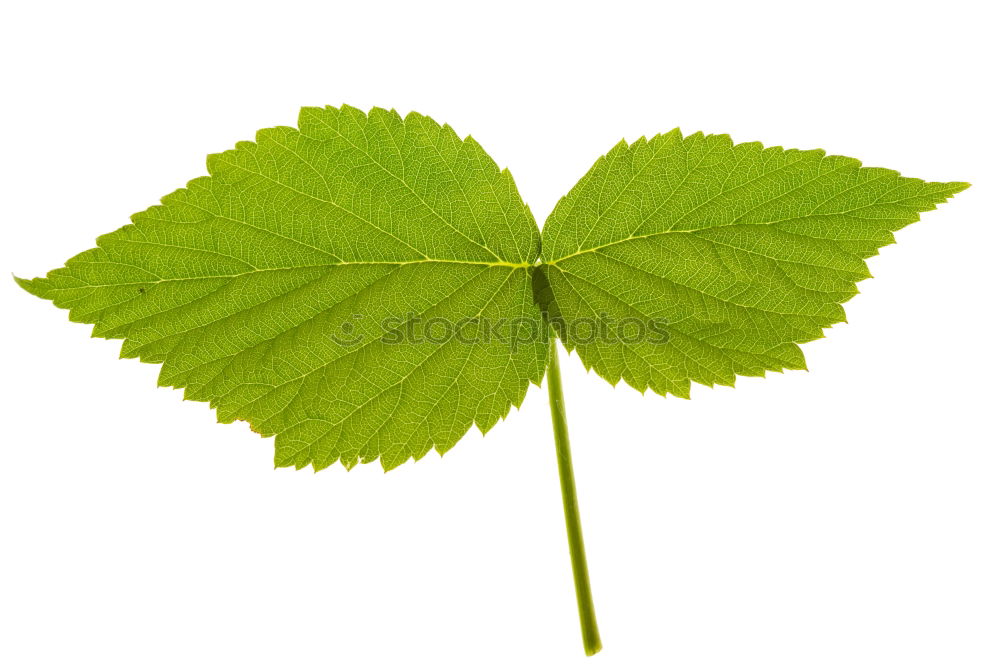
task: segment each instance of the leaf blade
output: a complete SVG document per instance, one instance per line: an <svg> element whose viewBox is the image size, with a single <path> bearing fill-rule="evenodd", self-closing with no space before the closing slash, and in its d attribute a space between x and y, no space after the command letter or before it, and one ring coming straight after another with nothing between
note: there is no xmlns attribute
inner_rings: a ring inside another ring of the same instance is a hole
<svg viewBox="0 0 1000 666"><path fill-rule="evenodd" d="M540 234L508 171L501 171L477 143L426 117L376 109L367 114L346 106L302 109L299 128L273 128L208 159L209 176L198 178L152 207L45 277L17 282L28 291L70 310L70 320L94 324L94 336L123 339L122 356L163 364L159 384L184 389L185 398L209 402L223 422L246 420L259 434L276 437L275 465L321 469L340 460L346 467L379 459L387 470L434 449L448 451L474 423L485 432L522 400L530 382L541 382L548 342L531 294L530 268L540 252ZM533 340L516 341L509 326L493 340L464 342L455 338L386 341L388 335L429 316L451 325L473 319L535 321L538 330Z"/></svg>
<svg viewBox="0 0 1000 666"><path fill-rule="evenodd" d="M862 167L858 160L812 151L765 148L759 143L734 144L727 135L683 135L677 130L629 144L621 142L603 156L557 206L543 228L543 262L539 303L569 349L576 349L585 364L613 384L623 379L634 388L688 397L691 383L733 385L737 376L762 376L766 370L801 369L806 366L797 345L821 337L825 328L845 320L842 304L857 293L856 282L871 276L864 261L893 240L892 233L968 186L964 183L925 183L886 169ZM603 318L642 320L647 329L661 326L667 333L629 343L573 333L572 325Z"/></svg>

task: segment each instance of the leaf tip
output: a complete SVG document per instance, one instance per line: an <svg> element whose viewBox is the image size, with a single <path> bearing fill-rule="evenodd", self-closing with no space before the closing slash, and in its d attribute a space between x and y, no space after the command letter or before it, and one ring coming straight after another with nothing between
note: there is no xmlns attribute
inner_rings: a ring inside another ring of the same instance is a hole
<svg viewBox="0 0 1000 666"><path fill-rule="evenodd" d="M42 298L47 298L46 279L42 278L27 279L18 277L12 273L12 277L17 284L23 289L33 295Z"/></svg>
<svg viewBox="0 0 1000 666"><path fill-rule="evenodd" d="M956 181L948 184L952 187L952 193L948 196L953 196L958 193L970 188L972 185L971 183L967 182Z"/></svg>

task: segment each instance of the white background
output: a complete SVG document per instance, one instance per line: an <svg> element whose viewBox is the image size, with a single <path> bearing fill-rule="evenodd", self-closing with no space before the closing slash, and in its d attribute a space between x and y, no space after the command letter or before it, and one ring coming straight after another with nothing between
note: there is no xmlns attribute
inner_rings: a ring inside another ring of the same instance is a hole
<svg viewBox="0 0 1000 666"><path fill-rule="evenodd" d="M618 141L680 127L792 147L822 148L928 180L970 180L974 187L904 232L870 264L874 275L847 308L850 321L805 348L811 371L739 380L736 389L695 387L690 402L611 387L564 356L568 409L594 591L605 650L594 659L606 664L821 666L996 666L1000 661L1000 453L996 431L998 192L995 21L981 2L692 2L680 4L402 3L23 2L6 8L2 21L2 268L24 277L43 274L204 170L204 159L267 126L294 123L299 105L342 104L418 110L477 138L501 165L509 166L539 222L596 158ZM239 425L217 425L209 408L154 385L158 367L117 360L118 342L89 339L89 329L7 281L0 284L3 362L0 474L0 664L75 665L583 664L546 400L539 388L485 439L473 432L443 459L434 454L386 475L376 466L313 472L271 469L272 444Z"/></svg>

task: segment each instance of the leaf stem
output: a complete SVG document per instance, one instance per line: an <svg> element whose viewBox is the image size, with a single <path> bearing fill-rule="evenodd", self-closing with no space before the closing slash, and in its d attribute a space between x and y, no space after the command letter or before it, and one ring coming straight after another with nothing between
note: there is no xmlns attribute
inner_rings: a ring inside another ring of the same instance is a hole
<svg viewBox="0 0 1000 666"><path fill-rule="evenodd" d="M556 337L553 332L550 338L547 380L555 443L568 540L585 653L588 657L597 653L602 647L598 630L586 559L573 470L559 363Z"/></svg>

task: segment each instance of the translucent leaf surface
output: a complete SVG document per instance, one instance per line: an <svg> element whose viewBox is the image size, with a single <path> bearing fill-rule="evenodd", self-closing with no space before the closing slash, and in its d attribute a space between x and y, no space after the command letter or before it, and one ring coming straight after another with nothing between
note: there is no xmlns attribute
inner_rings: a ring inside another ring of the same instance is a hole
<svg viewBox="0 0 1000 666"><path fill-rule="evenodd" d="M736 375L761 376L767 371L806 367L798 344L823 336L823 329L846 319L841 305L857 292L856 283L870 276L864 260L893 240L893 233L967 186L963 183L929 183L880 168L863 168L856 159L750 143L735 145L727 135L682 135L677 130L629 145L622 141L600 159L554 210L543 228L543 266L536 277L540 303L570 349L576 349L584 363L613 384L622 379L638 389L687 397L691 383L733 385ZM592 323L603 321L607 330L595 332Z"/></svg>
<svg viewBox="0 0 1000 666"><path fill-rule="evenodd" d="M211 402L221 421L245 420L261 435L276 435L276 465L322 469L338 460L347 466L379 459L386 470L434 449L444 453L475 423L484 433L523 399L529 382L541 382L548 343L531 290L530 271L539 254L539 231L507 171L501 171L477 143L422 115L373 109L369 114L347 107L303 108L298 126L260 130L255 140L208 158L209 176L196 179L132 219L132 223L98 239L97 247L78 255L43 278L18 281L29 291L69 310L72 321L94 324L95 336L124 339L122 355L161 364L160 385L183 388L185 398ZM479 321L491 322L487 336L477 328Z"/></svg>

